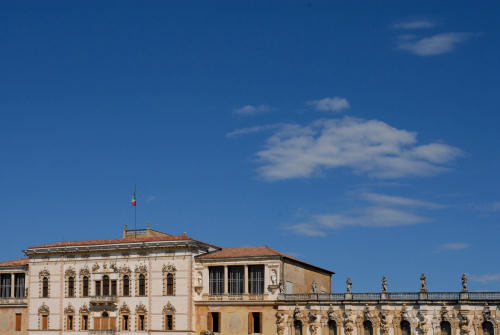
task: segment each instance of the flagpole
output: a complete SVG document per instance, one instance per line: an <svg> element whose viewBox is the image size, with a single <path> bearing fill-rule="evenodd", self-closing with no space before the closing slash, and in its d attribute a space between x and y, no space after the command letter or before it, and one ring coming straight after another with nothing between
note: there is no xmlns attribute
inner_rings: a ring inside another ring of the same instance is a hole
<svg viewBox="0 0 500 335"><path fill-rule="evenodd" d="M137 211L137 207L135 204L134 209L134 239L136 236L137 227L136 225ZM136 184L134 187L134 194L136 197Z"/></svg>

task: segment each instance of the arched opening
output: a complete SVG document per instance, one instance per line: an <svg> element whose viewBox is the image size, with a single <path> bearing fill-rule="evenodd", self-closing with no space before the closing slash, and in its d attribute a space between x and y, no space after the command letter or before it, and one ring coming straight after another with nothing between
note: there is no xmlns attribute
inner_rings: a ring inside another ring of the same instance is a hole
<svg viewBox="0 0 500 335"><path fill-rule="evenodd" d="M373 327L371 321L366 320L366 321L363 322L363 326L364 332L363 330L363 335L373 335Z"/></svg>
<svg viewBox="0 0 500 335"><path fill-rule="evenodd" d="M295 320L294 323L294 335L302 335L302 322L299 320Z"/></svg>
<svg viewBox="0 0 500 335"><path fill-rule="evenodd" d="M145 296L145 276L144 274L140 274L139 277L139 296Z"/></svg>
<svg viewBox="0 0 500 335"><path fill-rule="evenodd" d="M46 277L44 277L42 281L42 297L47 298L48 296L48 278Z"/></svg>
<svg viewBox="0 0 500 335"><path fill-rule="evenodd" d="M482 325L483 335L494 335L494 328L492 323L488 321L484 321Z"/></svg>
<svg viewBox="0 0 500 335"><path fill-rule="evenodd" d="M173 274L169 273L167 276L167 290L166 294L170 296L173 295L174 289L174 278Z"/></svg>
<svg viewBox="0 0 500 335"><path fill-rule="evenodd" d="M449 322L447 321L442 321L440 325L441 331L441 335L451 335L451 326Z"/></svg>
<svg viewBox="0 0 500 335"><path fill-rule="evenodd" d="M411 327L409 322L405 320L403 320L400 325L401 329L401 335L411 335Z"/></svg>
<svg viewBox="0 0 500 335"><path fill-rule="evenodd" d="M331 335L337 335L337 326L335 321L333 320L329 320L328 323L328 334Z"/></svg>
<svg viewBox="0 0 500 335"><path fill-rule="evenodd" d="M68 297L74 297L74 277L69 277L68 280Z"/></svg>
<svg viewBox="0 0 500 335"><path fill-rule="evenodd" d="M109 276L105 275L104 277L103 275L103 282L102 280L103 286L103 290L102 288L103 296L109 296Z"/></svg>
<svg viewBox="0 0 500 335"><path fill-rule="evenodd" d="M123 296L129 296L130 294L130 286L129 277L128 275L124 275L123 278Z"/></svg>
<svg viewBox="0 0 500 335"><path fill-rule="evenodd" d="M82 287L82 296L84 297L88 297L89 295L89 278L86 276L84 276L82 282L83 280Z"/></svg>

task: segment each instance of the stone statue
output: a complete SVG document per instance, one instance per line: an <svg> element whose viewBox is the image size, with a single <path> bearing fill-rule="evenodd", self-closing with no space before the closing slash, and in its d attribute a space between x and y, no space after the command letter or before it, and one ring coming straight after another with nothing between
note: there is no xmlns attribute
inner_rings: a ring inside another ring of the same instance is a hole
<svg viewBox="0 0 500 335"><path fill-rule="evenodd" d="M344 323L344 331L346 335L351 335L353 332L355 328L354 326L354 322L352 321L348 315L346 315Z"/></svg>
<svg viewBox="0 0 500 335"><path fill-rule="evenodd" d="M293 317L295 320L299 320L303 317L302 316L298 307L299 306L295 306L295 308L293 312Z"/></svg>
<svg viewBox="0 0 500 335"><path fill-rule="evenodd" d="M200 270L197 274L197 285L198 287L202 287L203 281L203 277L201 276L203 276L201 271Z"/></svg>
<svg viewBox="0 0 500 335"><path fill-rule="evenodd" d="M334 320L335 318L334 311L332 305L330 305L330 306L327 313L328 319L329 320Z"/></svg>
<svg viewBox="0 0 500 335"><path fill-rule="evenodd" d="M466 292L468 291L467 282L467 277L465 273L464 273L461 278L462 284L462 292Z"/></svg>
<svg viewBox="0 0 500 335"><path fill-rule="evenodd" d="M319 289L319 286L317 282L315 281L313 281L311 286L313 294L314 293L318 293Z"/></svg>
<svg viewBox="0 0 500 335"><path fill-rule="evenodd" d="M346 282L347 288L347 293L351 293L352 282L350 278L347 278Z"/></svg>
<svg viewBox="0 0 500 335"><path fill-rule="evenodd" d="M420 310L418 314L419 320L418 327L419 327L423 335L425 335L429 333L430 327L429 323L424 315Z"/></svg>
<svg viewBox="0 0 500 335"><path fill-rule="evenodd" d="M385 276L383 276L382 281L382 292L385 293L387 292L387 280Z"/></svg>
<svg viewBox="0 0 500 335"><path fill-rule="evenodd" d="M459 324L461 332L461 334L466 335L468 335L470 332L470 322L467 316L461 313L460 314L460 320Z"/></svg>
<svg viewBox="0 0 500 335"><path fill-rule="evenodd" d="M389 321L387 316L384 312L380 314L380 326L382 333L383 334L385 335L389 333L390 326L389 325Z"/></svg>
<svg viewBox="0 0 500 335"><path fill-rule="evenodd" d="M277 285L277 272L274 268L271 272L271 281L272 285Z"/></svg>
<svg viewBox="0 0 500 335"><path fill-rule="evenodd" d="M282 294L286 293L285 290L283 281L280 281L279 284L279 292Z"/></svg>
<svg viewBox="0 0 500 335"><path fill-rule="evenodd" d="M283 335L286 327L285 328L284 314L280 312L277 312L276 315L276 321L277 331L278 335Z"/></svg>
<svg viewBox="0 0 500 335"><path fill-rule="evenodd" d="M427 292L426 279L426 277L424 273L422 273L420 277L420 292Z"/></svg>

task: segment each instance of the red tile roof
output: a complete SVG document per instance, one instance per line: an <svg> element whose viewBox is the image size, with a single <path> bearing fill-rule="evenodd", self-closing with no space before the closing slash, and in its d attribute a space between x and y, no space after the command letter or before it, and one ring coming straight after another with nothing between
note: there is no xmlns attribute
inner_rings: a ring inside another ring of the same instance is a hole
<svg viewBox="0 0 500 335"><path fill-rule="evenodd" d="M329 273L333 274L334 272L324 269L318 267L305 262L275 250L267 246L259 246L255 247L249 247L229 248L225 248L205 254L196 257L199 259L213 259L236 258L266 257L273 256L280 256L299 263L304 264Z"/></svg>
<svg viewBox="0 0 500 335"><path fill-rule="evenodd" d="M89 240L77 241L66 241L46 244L34 246L30 246L28 249L40 248L55 247L82 246L98 245L109 244L119 244L126 243L143 242L166 241L176 241L187 240L199 242L216 248L220 248L219 247L203 242L199 241L187 236L182 235L180 236L161 236L135 237L131 237L116 239Z"/></svg>
<svg viewBox="0 0 500 335"><path fill-rule="evenodd" d="M6 267L19 266L23 266L28 264L29 262L29 258L21 258L23 259L9 260L11 261L0 262L0 267Z"/></svg>

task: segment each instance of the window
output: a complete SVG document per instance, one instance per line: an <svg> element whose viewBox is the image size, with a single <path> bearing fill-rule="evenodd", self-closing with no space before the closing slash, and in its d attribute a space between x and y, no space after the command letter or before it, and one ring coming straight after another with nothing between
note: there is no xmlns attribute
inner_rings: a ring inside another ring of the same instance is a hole
<svg viewBox="0 0 500 335"><path fill-rule="evenodd" d="M97 296L101 296L101 281L95 281L95 295Z"/></svg>
<svg viewBox="0 0 500 335"><path fill-rule="evenodd" d="M111 294L112 296L116 296L117 294L117 282L116 280L112 280L111 283Z"/></svg>
<svg viewBox="0 0 500 335"><path fill-rule="evenodd" d="M123 278L123 296L129 296L130 294L130 284L129 277L128 275L124 275Z"/></svg>
<svg viewBox="0 0 500 335"><path fill-rule="evenodd" d="M244 293L244 267L242 266L229 266L228 269L228 284L229 294L234 295L239 295Z"/></svg>
<svg viewBox="0 0 500 335"><path fill-rule="evenodd" d="M331 335L336 335L337 333L337 326L335 321L333 320L329 320L328 323L328 334Z"/></svg>
<svg viewBox="0 0 500 335"><path fill-rule="evenodd" d="M145 276L144 274L140 274L139 277L139 296L145 296L146 289L145 288L146 283L145 282Z"/></svg>
<svg viewBox="0 0 500 335"><path fill-rule="evenodd" d="M173 315L169 314L165 315L165 330L173 330Z"/></svg>
<svg viewBox="0 0 500 335"><path fill-rule="evenodd" d="M103 296L109 296L109 278L106 274L104 277L103 275L103 282L102 280L103 285L103 289L102 290Z"/></svg>
<svg viewBox="0 0 500 335"><path fill-rule="evenodd" d="M218 333L222 330L220 330L221 320L220 313L218 312L212 312L208 313L208 326L208 330L214 332L214 333Z"/></svg>
<svg viewBox="0 0 500 335"><path fill-rule="evenodd" d="M483 335L494 335L494 331L493 324L491 322L487 321L484 321L482 325Z"/></svg>
<svg viewBox="0 0 500 335"><path fill-rule="evenodd" d="M82 296L84 297L88 297L89 295L89 278L86 276L83 277L82 292Z"/></svg>
<svg viewBox="0 0 500 335"><path fill-rule="evenodd" d="M140 331L144 331L145 329L145 315L139 315L138 318L138 330Z"/></svg>
<svg viewBox="0 0 500 335"><path fill-rule="evenodd" d="M400 325L401 329L401 335L411 335L411 327L408 321L404 320L403 320Z"/></svg>
<svg viewBox="0 0 500 335"><path fill-rule="evenodd" d="M23 273L18 273L14 275L15 279L15 290L14 295L16 298L20 298L25 297L25 274Z"/></svg>
<svg viewBox="0 0 500 335"><path fill-rule="evenodd" d="M41 322L41 329L44 330L48 330L48 315L42 315Z"/></svg>
<svg viewBox="0 0 500 335"><path fill-rule="evenodd" d="M293 292L293 283L289 281L286 281L286 285L285 290L286 294L292 294Z"/></svg>
<svg viewBox="0 0 500 335"><path fill-rule="evenodd" d="M15 330L17 331L21 331L22 321L22 314L18 313L16 313L16 319Z"/></svg>
<svg viewBox="0 0 500 335"><path fill-rule="evenodd" d="M209 270L209 291L211 295L220 295L224 293L224 267L220 266L216 266L218 267L210 267Z"/></svg>
<svg viewBox="0 0 500 335"><path fill-rule="evenodd" d="M295 320L294 323L294 335L302 335L302 322L299 320Z"/></svg>
<svg viewBox="0 0 500 335"><path fill-rule="evenodd" d="M129 329L129 315L122 315L122 328L121 326L122 331L128 331Z"/></svg>
<svg viewBox="0 0 500 335"><path fill-rule="evenodd" d="M0 277L0 298L10 298L11 294L11 275L9 274L1 274Z"/></svg>
<svg viewBox="0 0 500 335"><path fill-rule="evenodd" d="M81 330L88 330L88 315L82 315L82 321Z"/></svg>
<svg viewBox="0 0 500 335"><path fill-rule="evenodd" d="M441 335L451 335L451 326L449 322L447 321L442 321L440 325L441 331Z"/></svg>
<svg viewBox="0 0 500 335"><path fill-rule="evenodd" d="M66 328L68 331L72 331L73 329L73 315L67 315L67 319Z"/></svg>
<svg viewBox="0 0 500 335"><path fill-rule="evenodd" d="M249 293L252 294L263 294L264 292L264 266L262 265L252 265L248 267L248 281Z"/></svg>
<svg viewBox="0 0 500 335"><path fill-rule="evenodd" d="M258 334L262 333L262 318L261 313L257 312L250 312L248 316L248 333L251 334Z"/></svg>
<svg viewBox="0 0 500 335"><path fill-rule="evenodd" d="M49 294L48 285L48 279L47 277L43 277L42 282L42 297L47 298Z"/></svg>
<svg viewBox="0 0 500 335"><path fill-rule="evenodd" d="M173 295L174 295L174 276L172 273L168 273L170 274L167 274L167 292L166 294L170 296Z"/></svg>
<svg viewBox="0 0 500 335"><path fill-rule="evenodd" d="M367 320L368 321L364 321L363 325L364 331L363 335L373 335L373 329L372 324L371 322Z"/></svg>
<svg viewBox="0 0 500 335"><path fill-rule="evenodd" d="M68 280L68 297L74 297L74 277L69 277Z"/></svg>

